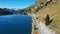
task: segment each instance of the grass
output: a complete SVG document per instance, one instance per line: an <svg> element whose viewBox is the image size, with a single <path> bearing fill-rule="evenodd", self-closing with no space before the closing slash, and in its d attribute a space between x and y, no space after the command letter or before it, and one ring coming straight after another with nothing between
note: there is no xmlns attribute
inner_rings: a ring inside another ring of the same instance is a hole
<svg viewBox="0 0 60 34"><path fill-rule="evenodd" d="M57 0L57 2L53 3L53 2L49 4L48 5L48 6L43 7L43 8L38 10L37 13L34 14L39 18L41 18L39 19L45 23L45 19L48 13L51 20L52 18L53 20L50 25L46 26L48 27L56 32L56 34L60 34L60 0ZM37 34L38 30L34 30L34 28L32 29L34 34ZM33 21L33 25L35 24L35 21ZM34 13L34 10L31 12ZM38 1L37 6L39 2L40 1ZM52 0L54 1L56 0L54 0ZM33 27L35 26L31 26ZM36 5L35 4L35 6L36 6Z"/></svg>
<svg viewBox="0 0 60 34"><path fill-rule="evenodd" d="M36 14L39 15L40 19L44 22L46 22L44 20L47 14L49 14L50 18L54 20L52 22L48 27L50 28L55 31L56 31L56 34L60 34L60 0L59 0L55 3L52 3L38 11Z"/></svg>

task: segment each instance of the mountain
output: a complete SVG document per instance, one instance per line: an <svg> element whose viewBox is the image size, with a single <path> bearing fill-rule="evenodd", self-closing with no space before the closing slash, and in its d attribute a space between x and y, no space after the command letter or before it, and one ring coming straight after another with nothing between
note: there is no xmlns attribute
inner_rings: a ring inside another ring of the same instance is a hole
<svg viewBox="0 0 60 34"><path fill-rule="evenodd" d="M13 13L9 11L5 8L3 9L4 8L0 8L0 15L6 15L13 14Z"/></svg>
<svg viewBox="0 0 60 34"><path fill-rule="evenodd" d="M0 15L4 15L15 14L22 14L27 15L27 12L25 12L25 9L17 9L19 10L12 9L4 8L0 8Z"/></svg>
<svg viewBox="0 0 60 34"><path fill-rule="evenodd" d="M60 0L49 0L51 1L47 0L37 0L37 1L34 5L27 7L27 11L30 10L32 11L28 12L29 13L33 13L40 18L40 20L44 22L45 24L45 19L48 14L51 20L52 18L53 20L50 25L46 26L48 27L57 32L56 33L56 34L60 34Z"/></svg>

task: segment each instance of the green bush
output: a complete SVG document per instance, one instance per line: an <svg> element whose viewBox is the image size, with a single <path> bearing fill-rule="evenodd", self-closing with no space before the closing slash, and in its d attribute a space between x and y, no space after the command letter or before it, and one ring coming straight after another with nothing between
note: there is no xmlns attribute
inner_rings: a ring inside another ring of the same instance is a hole
<svg viewBox="0 0 60 34"><path fill-rule="evenodd" d="M54 20L52 18L51 21L49 15L47 15L45 20L45 24L48 25Z"/></svg>
<svg viewBox="0 0 60 34"><path fill-rule="evenodd" d="M46 6L52 2L52 0L48 1L47 1L45 5Z"/></svg>
<svg viewBox="0 0 60 34"><path fill-rule="evenodd" d="M34 25L34 29L36 30L39 29L35 26L37 25Z"/></svg>

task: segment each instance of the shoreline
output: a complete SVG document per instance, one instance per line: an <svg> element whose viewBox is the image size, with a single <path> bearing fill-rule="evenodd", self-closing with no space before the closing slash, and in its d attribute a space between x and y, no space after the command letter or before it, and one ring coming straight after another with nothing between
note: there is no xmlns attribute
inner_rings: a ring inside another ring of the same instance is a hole
<svg viewBox="0 0 60 34"><path fill-rule="evenodd" d="M36 31L34 27L36 24L36 22L33 16L31 15L33 14L28 14L31 18L32 16L32 27L31 34L40 34L38 28Z"/></svg>

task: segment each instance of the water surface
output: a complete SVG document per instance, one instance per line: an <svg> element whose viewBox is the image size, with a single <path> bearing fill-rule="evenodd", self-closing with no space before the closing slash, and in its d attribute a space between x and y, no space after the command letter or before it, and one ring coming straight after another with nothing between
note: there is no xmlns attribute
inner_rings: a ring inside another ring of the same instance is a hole
<svg viewBox="0 0 60 34"><path fill-rule="evenodd" d="M0 34L30 34L31 33L32 25L32 20L30 16L24 15L14 14L16 15L10 15L4 16L0 16Z"/></svg>

